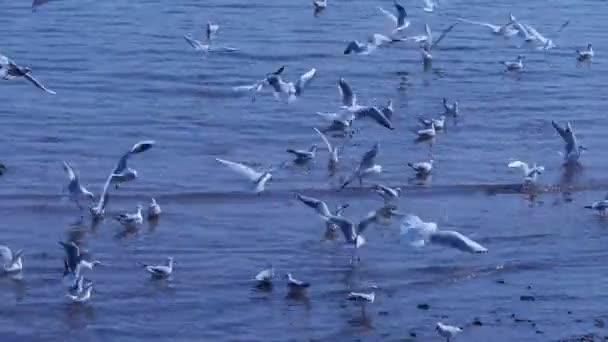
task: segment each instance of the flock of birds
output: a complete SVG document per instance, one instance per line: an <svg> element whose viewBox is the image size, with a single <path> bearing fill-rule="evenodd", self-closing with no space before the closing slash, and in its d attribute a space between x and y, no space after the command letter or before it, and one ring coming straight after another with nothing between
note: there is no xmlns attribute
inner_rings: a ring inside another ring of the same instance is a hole
<svg viewBox="0 0 608 342"><path fill-rule="evenodd" d="M436 223L422 221L418 216L399 213L397 204L403 193L402 189L375 183L369 188L383 199L383 206L371 212L358 222L343 216L348 204L337 206L333 212L323 200L300 194L296 195L297 200L314 211L325 222L325 236L333 239L340 230L347 246L353 249L351 265L359 261L356 251L367 243L363 233L372 224L390 224L394 217L402 217L401 233L410 238L413 246L434 244L457 249L469 253L487 253L487 248L459 232L439 229ZM378 9L395 26L388 35L374 34L364 43L354 40L347 44L343 54L367 55L382 47L399 43L413 42L419 45L425 70L433 61L432 50L460 23L475 25L488 28L492 34L506 38L520 37L524 43L540 50L548 50L556 47L555 41L544 36L529 24L523 23L511 14L506 23L497 25L460 18L435 37L429 25L425 25L425 33L409 34L410 22L404 7L395 0L395 14L383 8ZM384 106L360 104L353 89L343 76L337 81L341 105L335 112L318 112L317 114L328 121L328 126L314 130L328 156L327 168L330 177L334 177L338 170L341 148L331 140L354 136L354 123L368 120L390 130L396 129L392 122L394 111L391 99ZM155 141L140 141L124 153L110 173L96 202L94 194L83 186L77 172L68 161L64 161L63 166L68 178L67 190L69 198L80 211L79 222L83 220L87 209L94 223L103 220L111 191L118 191L122 184L138 179L137 171L128 166L128 160L152 148ZM65 251L63 281L67 289L66 297L75 302L87 302L91 297L94 283L85 277L85 272L103 263L97 260L91 261L75 242L59 242ZM252 102L268 86L276 98L290 103L299 99L318 73L315 67L302 74L295 82L284 80L285 65L251 84L235 87L235 91L252 93ZM275 172L285 167L289 161L263 169L256 169L242 163L216 158L217 162L248 180L254 193L262 193ZM384 169L376 161L381 145L376 143L360 157L359 163L349 175L340 179L339 192L356 181L361 187L364 180L381 173ZM460 116L458 100L450 103L444 97L443 102L444 112L436 118L420 119L421 128L415 132L419 140L433 139L446 125L446 118ZM55 95L55 91L48 88L34 77L30 68L19 65L8 57L0 54L0 75L3 80L25 79L44 92ZM571 124L561 125L552 121L553 127L566 143L563 155L565 167L576 166L585 147L579 144ZM195 51L206 54L216 51L233 52L237 48L215 45L215 39L221 26L208 21L203 39L198 40L190 33L183 37ZM6 246L0 246L3 272L17 275L23 270L22 249L14 252ZM524 177L523 185L533 187L545 167L512 160L507 167L521 169ZM295 165L306 165L316 159L319 148L316 144L306 149L287 149ZM144 223L143 206L138 204L135 212L125 212L114 218L125 227L135 227ZM173 273L174 259L168 256L166 264L154 265L139 263L152 277L167 278ZM408 164L417 178L425 179L433 173L434 159ZM271 286L276 272L272 266L258 273L254 278L259 286ZM436 331L448 341L461 332L461 328L437 322ZM301 292L311 285L307 282L298 280L290 273L286 273L285 278L290 291ZM515 61L503 61L505 72L518 73L524 70L524 56L520 54ZM364 303L374 303L375 292L348 292L347 299ZM588 44L587 49L576 50L576 60L590 63L594 56L592 44ZM147 220L158 220L162 210L153 197L148 207ZM599 211L603 216L608 212L608 197L585 207ZM314 16L319 15L328 8L328 0L314 0ZM439 7L435 0L424 0L424 12L435 12ZM556 35L569 25L568 20L557 30ZM47 1L34 1L35 7ZM0 164L0 175L7 168Z"/></svg>

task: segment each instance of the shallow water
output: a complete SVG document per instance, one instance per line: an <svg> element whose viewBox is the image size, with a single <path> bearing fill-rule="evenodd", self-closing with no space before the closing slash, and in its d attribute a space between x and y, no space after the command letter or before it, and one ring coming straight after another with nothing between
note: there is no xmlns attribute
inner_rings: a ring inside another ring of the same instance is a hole
<svg viewBox="0 0 608 342"><path fill-rule="evenodd" d="M407 4L414 34L427 22L437 32L458 17L504 23L510 11L549 36L567 19L572 22L555 41L560 47L545 53L518 46L520 41L496 39L481 27L459 24L437 48L432 72L423 72L418 51L411 46L397 46L366 56L343 56L345 42L390 29L376 7L391 8L391 1L336 0L316 19L309 2L261 1L116 1L108 2L55 0L32 13L26 2L4 4L0 21L3 32L2 53L31 68L38 79L59 94L50 97L20 79L0 84L0 156L9 169L0 179L0 213L2 217L0 243L26 250L23 281L0 277L0 332L5 340L172 341L403 340L415 333L419 341L440 340L433 329L437 320L465 327L462 341L551 341L586 332L606 333L594 320L605 319L608 268L604 264L607 222L581 207L608 191L606 169L605 98L601 93L607 70L603 58L606 4L602 1L446 1L435 14L422 13L422 2ZM345 140L340 175L344 174L372 144L380 141L379 160L386 172L375 180L407 189L399 209L468 235L491 250L487 255L470 255L433 246L415 250L399 237L399 224L370 228L358 268L349 266L350 253L338 242L322 241L324 223L293 197L297 191L335 203L351 203L345 215L357 219L381 205L379 197L362 188L335 193L336 180L327 179L324 152L310 169L291 167L275 174L267 192L258 197L245 191L246 184L213 161L217 157L265 166L286 160L285 148L306 148L319 141L312 128L323 124L313 112L333 110L339 105L335 81L342 75L350 82L362 103L395 100L395 132L365 122L352 140ZM127 232L111 219L98 225L71 226L78 212L60 195L67 180L60 161L70 160L87 186L97 194L118 157L136 141L156 139L156 147L129 160L141 177L112 193L108 217L156 197L165 212L158 225ZM96 284L92 302L84 306L67 304L60 281L62 269L60 239L78 241L105 265L88 274ZM287 106L265 93L254 103L231 87L251 83L285 63L289 80L315 66L319 74L299 101ZM442 97L460 100L462 118L451 121L432 146L413 142L418 116L439 113ZM550 120L572 120L580 139L589 149L582 159L583 169L572 175L564 174L558 152L564 147ZM305 297L291 298L280 280L270 292L257 290L249 280L270 261L281 274L286 271L313 284ZM217 44L239 47L240 51L200 57L182 38L185 33L199 34L207 19L221 23ZM549 191L530 201L516 190L521 175L505 166L514 158L546 166L540 181ZM151 281L135 262L158 263L171 254L177 262L175 275L168 281ZM437 163L433 179L424 187L413 182L405 163L425 160L431 155ZM350 290L366 291L377 283L376 301L364 311L343 299ZM519 78L505 77L497 61L514 59L524 53L527 70ZM577 66L573 50L593 41L597 57L591 66ZM410 79L405 89L399 87L403 74ZM535 301L520 301L521 295L534 295ZM429 304L429 311L417 309L418 304ZM477 316L484 326L470 325Z"/></svg>

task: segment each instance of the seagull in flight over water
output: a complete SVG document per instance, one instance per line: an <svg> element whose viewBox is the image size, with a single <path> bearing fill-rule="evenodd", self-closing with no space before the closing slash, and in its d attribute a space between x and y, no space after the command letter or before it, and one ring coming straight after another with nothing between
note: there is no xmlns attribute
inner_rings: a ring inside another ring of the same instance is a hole
<svg viewBox="0 0 608 342"><path fill-rule="evenodd" d="M272 179L272 173L277 169L272 166L264 171L257 171L248 166L241 163L234 162L218 158L216 158L216 161L223 165L227 167L234 172L237 173L246 178L251 182L254 187L253 191L257 194L259 194L264 191L267 182Z"/></svg>
<svg viewBox="0 0 608 342"><path fill-rule="evenodd" d="M461 251L476 254L485 253L489 250L478 243L458 232L445 230L439 230L436 223L432 222L423 222L418 216L410 215L405 218L400 231L402 235L407 235L412 238L411 244L416 247L421 247L430 243L440 245L457 249Z"/></svg>
<svg viewBox="0 0 608 342"><path fill-rule="evenodd" d="M406 29L410 26L410 21L406 19L407 17L407 13L404 7L395 0L394 2L394 6L397 12L397 16L381 7L377 8L395 25L395 29L391 32L394 34Z"/></svg>
<svg viewBox="0 0 608 342"><path fill-rule="evenodd" d="M17 65L14 61L10 59L6 56L0 54L0 77L4 80L11 80L19 77L23 77L35 86L49 94L54 95L56 94L56 92L47 88L34 77L30 68Z"/></svg>
<svg viewBox="0 0 608 342"><path fill-rule="evenodd" d="M373 174L378 174L382 172L382 166L374 163L376 158L379 150L379 144L375 143L373 147L363 155L359 164L350 176L345 181L340 188L341 191L343 189L355 180L358 179L361 187L363 178Z"/></svg>
<svg viewBox="0 0 608 342"><path fill-rule="evenodd" d="M583 150L584 152L587 148L579 144L570 122L567 122L566 127L563 127L554 121L552 121L552 125L565 142L565 152L560 154L564 155L564 160L566 164L573 163L578 163L578 161Z"/></svg>

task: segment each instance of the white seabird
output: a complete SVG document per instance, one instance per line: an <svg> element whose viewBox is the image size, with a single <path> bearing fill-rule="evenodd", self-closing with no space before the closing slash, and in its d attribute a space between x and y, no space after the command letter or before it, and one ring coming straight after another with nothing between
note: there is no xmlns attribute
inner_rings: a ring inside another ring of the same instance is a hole
<svg viewBox="0 0 608 342"><path fill-rule="evenodd" d="M520 161L514 161L508 164L508 168L519 168L523 171L524 177L524 183L532 183L536 182L537 176L543 173L545 169L543 166L537 166L535 163L531 168L527 163Z"/></svg>
<svg viewBox="0 0 608 342"><path fill-rule="evenodd" d="M23 253L23 250L19 250L13 253L9 247L0 244L0 256L2 259L2 268L5 273L16 273L22 271L23 267L22 257Z"/></svg>
<svg viewBox="0 0 608 342"><path fill-rule="evenodd" d="M361 187L362 185L362 179L370 175L377 174L382 172L382 166L374 163L376 158L379 150L379 144L375 143L373 147L363 155L359 164L348 179L343 183L340 189L343 189L356 179L358 179Z"/></svg>
<svg viewBox="0 0 608 342"><path fill-rule="evenodd" d="M261 271L253 278L260 284L265 285L269 285L271 284L273 279L274 279L274 269L271 265L270 268Z"/></svg>
<svg viewBox="0 0 608 342"><path fill-rule="evenodd" d="M596 201L594 202L590 205L585 206L584 208L588 209L592 209L598 211L600 215L601 216L605 216L608 212L608 196L607 194L603 200Z"/></svg>
<svg viewBox="0 0 608 342"><path fill-rule="evenodd" d="M452 105L449 105L447 99L444 97L442 100L443 108L444 106L445 115L447 115L455 117L459 115L459 103L458 101L454 101Z"/></svg>
<svg viewBox="0 0 608 342"><path fill-rule="evenodd" d="M94 195L83 186L80 182L78 175L73 168L68 162L64 161L63 164L64 169L68 176L69 182L67 187L69 194L69 199L76 204L80 210L84 209L83 204L82 206L81 201L90 201L94 200Z"/></svg>
<svg viewBox="0 0 608 342"><path fill-rule="evenodd" d="M226 166L231 170L237 173L246 178L251 182L252 182L254 187L253 191L257 194L259 194L265 190L266 183L272 178L272 173L275 169L273 166L265 171L261 172L256 171L250 167L243 164L230 161L218 158L215 160Z"/></svg>
<svg viewBox="0 0 608 342"><path fill-rule="evenodd" d="M315 131L321 138L325 145L327 149L329 154L328 161L328 171L330 177L334 175L337 169L337 165L339 160L339 151L337 146L333 146L325 135L319 130L317 128L313 128Z"/></svg>
<svg viewBox="0 0 608 342"><path fill-rule="evenodd" d="M23 77L35 86L49 94L55 95L56 92L47 88L34 77L30 68L28 67L22 67L18 65L13 61L6 56L0 54L0 78L7 80L11 80L19 77Z"/></svg>
<svg viewBox="0 0 608 342"><path fill-rule="evenodd" d="M142 224L143 222L142 210L143 208L141 204L138 204L136 208L136 212L132 213L127 213L129 212L121 213L114 218L124 226L133 226Z"/></svg>
<svg viewBox="0 0 608 342"><path fill-rule="evenodd" d="M404 7L395 0L394 2L394 6L397 12L397 16L381 7L377 8L395 25L395 29L391 32L394 34L406 29L410 26L410 22L407 18L407 13Z"/></svg>
<svg viewBox="0 0 608 342"><path fill-rule="evenodd" d="M424 222L417 216L413 215L409 215L402 224L401 230L401 234L412 236L412 246L421 247L429 243L457 249L464 252L473 253L485 253L489 250L478 243L458 232L454 231L447 231L439 230L436 223L432 222Z"/></svg>
<svg viewBox="0 0 608 342"><path fill-rule="evenodd" d="M327 8L328 2L327 4L327 0L313 0L314 14L316 17L320 13Z"/></svg>
<svg viewBox="0 0 608 342"><path fill-rule="evenodd" d="M394 188L389 187L381 184L376 184L372 187L373 191L381 196L386 204L392 203L398 201L402 192L402 189L398 187Z"/></svg>
<svg viewBox="0 0 608 342"><path fill-rule="evenodd" d="M291 273L287 273L285 274L285 278L287 281L287 286L292 289L302 289L310 287L310 283L306 282L293 278L292 274Z"/></svg>
<svg viewBox="0 0 608 342"><path fill-rule="evenodd" d="M436 0L424 0L424 5L423 10L426 12L434 12L434 11L437 7L438 6Z"/></svg>
<svg viewBox="0 0 608 342"><path fill-rule="evenodd" d="M440 336L441 336L446 338L446 342L451 342L453 338L462 332L462 328L445 324L438 322L436 325L436 330Z"/></svg>
<svg viewBox="0 0 608 342"><path fill-rule="evenodd" d="M154 197L153 199L152 197L151 202L148 207L148 216L147 214L148 219L157 219L160 215L162 212L161 208L156 201Z"/></svg>
<svg viewBox="0 0 608 342"><path fill-rule="evenodd" d="M519 32L512 28L512 24L513 23L509 22L503 25L495 25L490 23L475 21L470 20L462 18L457 19L462 22L485 27L489 28L491 30L492 34L506 37L510 37L517 34Z"/></svg>
<svg viewBox="0 0 608 342"><path fill-rule="evenodd" d="M356 292L351 292L347 295L347 299L352 301L373 303L375 299L375 292L368 293Z"/></svg>
<svg viewBox="0 0 608 342"><path fill-rule="evenodd" d="M577 55L577 60L580 61L588 61L592 59L594 55L594 53L593 48L591 43L589 43L586 50L581 50L577 49L576 51Z"/></svg>
<svg viewBox="0 0 608 342"><path fill-rule="evenodd" d="M317 146L318 145L314 144L307 150L293 149L290 148L285 151L291 154L295 157L294 163L299 164L301 164L309 162L315 159L316 156Z"/></svg>
<svg viewBox="0 0 608 342"><path fill-rule="evenodd" d="M417 177L425 177L429 176L432 172L433 168L434 160L430 160L428 161L413 163L408 163L407 165L415 171Z"/></svg>
<svg viewBox="0 0 608 342"><path fill-rule="evenodd" d="M559 124L554 121L551 122L553 126L566 143L565 148L565 152L561 153L564 157L565 163L577 163L579 159L582 152L586 150L586 147L579 145L574 132L570 123L570 122L567 123L565 128L561 127Z"/></svg>
<svg viewBox="0 0 608 342"><path fill-rule="evenodd" d="M444 128L445 124L446 117L445 115L441 115L438 119L432 119L434 118L428 119L424 119L420 118L419 121L421 123L426 127L429 128L432 126L437 130L441 130Z"/></svg>
<svg viewBox="0 0 608 342"><path fill-rule="evenodd" d="M523 70L524 66L523 64L524 56L520 54L515 62L511 61L501 61L500 63L504 65L506 69L504 70L507 71L519 71Z"/></svg>
<svg viewBox="0 0 608 342"><path fill-rule="evenodd" d="M167 257L167 265L149 265L142 263L137 263L142 267L148 272L150 273L152 277L157 278L166 278L171 275L173 271L174 261L173 257Z"/></svg>
<svg viewBox="0 0 608 342"><path fill-rule="evenodd" d="M82 303L86 302L90 300L93 288L93 283L86 285L85 284L81 290L76 292L76 294L68 293L65 296L74 302L78 303Z"/></svg>

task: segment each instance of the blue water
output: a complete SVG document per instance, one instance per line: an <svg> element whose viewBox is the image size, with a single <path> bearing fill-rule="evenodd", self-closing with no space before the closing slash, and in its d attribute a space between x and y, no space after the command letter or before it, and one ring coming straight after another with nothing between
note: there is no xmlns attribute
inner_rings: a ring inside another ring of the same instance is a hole
<svg viewBox="0 0 608 342"><path fill-rule="evenodd" d="M520 40L496 38L483 28L460 23L434 52L433 70L424 72L419 51L412 45L396 45L367 56L343 56L346 42L391 30L377 6L392 9L390 1L336 0L316 19L309 1L158 1L83 1L53 0L33 11L27 1L3 3L0 18L3 35L0 52L33 69L34 76L58 94L49 96L22 80L0 82L0 159L8 168L0 180L0 243L25 250L23 281L0 277L0 331L3 341L195 341L401 341L415 334L418 341L440 341L433 328L437 320L465 327L463 341L552 341L583 333L608 334L593 321L606 319L606 222L582 207L608 191L606 151L605 80L605 1L477 1L445 0L435 14L423 13L422 2L404 3L412 22L411 34L421 33L427 22L437 33L459 17L504 24L510 11L556 41L558 47L545 53L521 46ZM352 140L345 140L339 175L345 175L374 142L380 141L379 161L386 171L374 181L406 188L399 209L464 233L490 249L488 255L470 255L438 247L414 249L399 237L399 225L371 227L357 268L348 265L350 254L339 242L322 241L324 224L293 198L298 191L335 203L351 203L346 215L356 220L382 204L377 196L364 189L335 193L336 181L327 178L324 151L310 169L291 167L275 174L267 192L258 197L245 191L246 183L214 162L216 157L264 166L288 159L285 148L307 148L319 140L311 128L324 125L314 112L335 110L339 105L336 81L345 76L363 104L395 101L394 132L365 122ZM78 170L84 184L98 195L110 169L131 145L147 138L158 142L153 149L130 160L140 178L113 192L108 217L156 197L165 210L159 224L131 232L109 219L99 225L71 226L78 212L60 195L67 181L61 162L68 159ZM92 301L84 306L67 303L61 281L63 251L56 240L75 240L106 264L88 274L96 284ZM281 65L287 65L285 78L292 79L315 66L319 74L300 100L289 105L275 100L267 91L252 104L247 94L236 94L231 87L252 83ZM440 113L442 96L460 102L462 118L450 121L432 145L414 142L418 116ZM589 148L576 175L564 175L561 165L562 142L549 121L571 121L581 141ZM271 261L280 274L287 271L313 284L304 298L290 298L280 279L271 292L258 291L249 280ZM547 167L539 182L552 190L531 201L513 190L522 177L505 165L515 158ZM235 53L212 53L204 58L183 41L186 33L200 34L208 19L221 24L217 44L239 47ZM159 263L169 254L177 260L175 275L168 281L151 281L135 262ZM428 185L417 186L406 163L434 159L436 171ZM377 283L376 300L365 313L344 298L350 290L365 291ZM514 60L520 54L526 55L525 70L519 77L504 76L499 60ZM574 50L592 42L597 53L592 65L577 65ZM566 19L572 22L559 36L552 35ZM534 295L535 302L520 301L521 295ZM430 304L429 311L417 309L418 304ZM484 326L470 325L477 316ZM408 85L399 87L405 74Z"/></svg>

